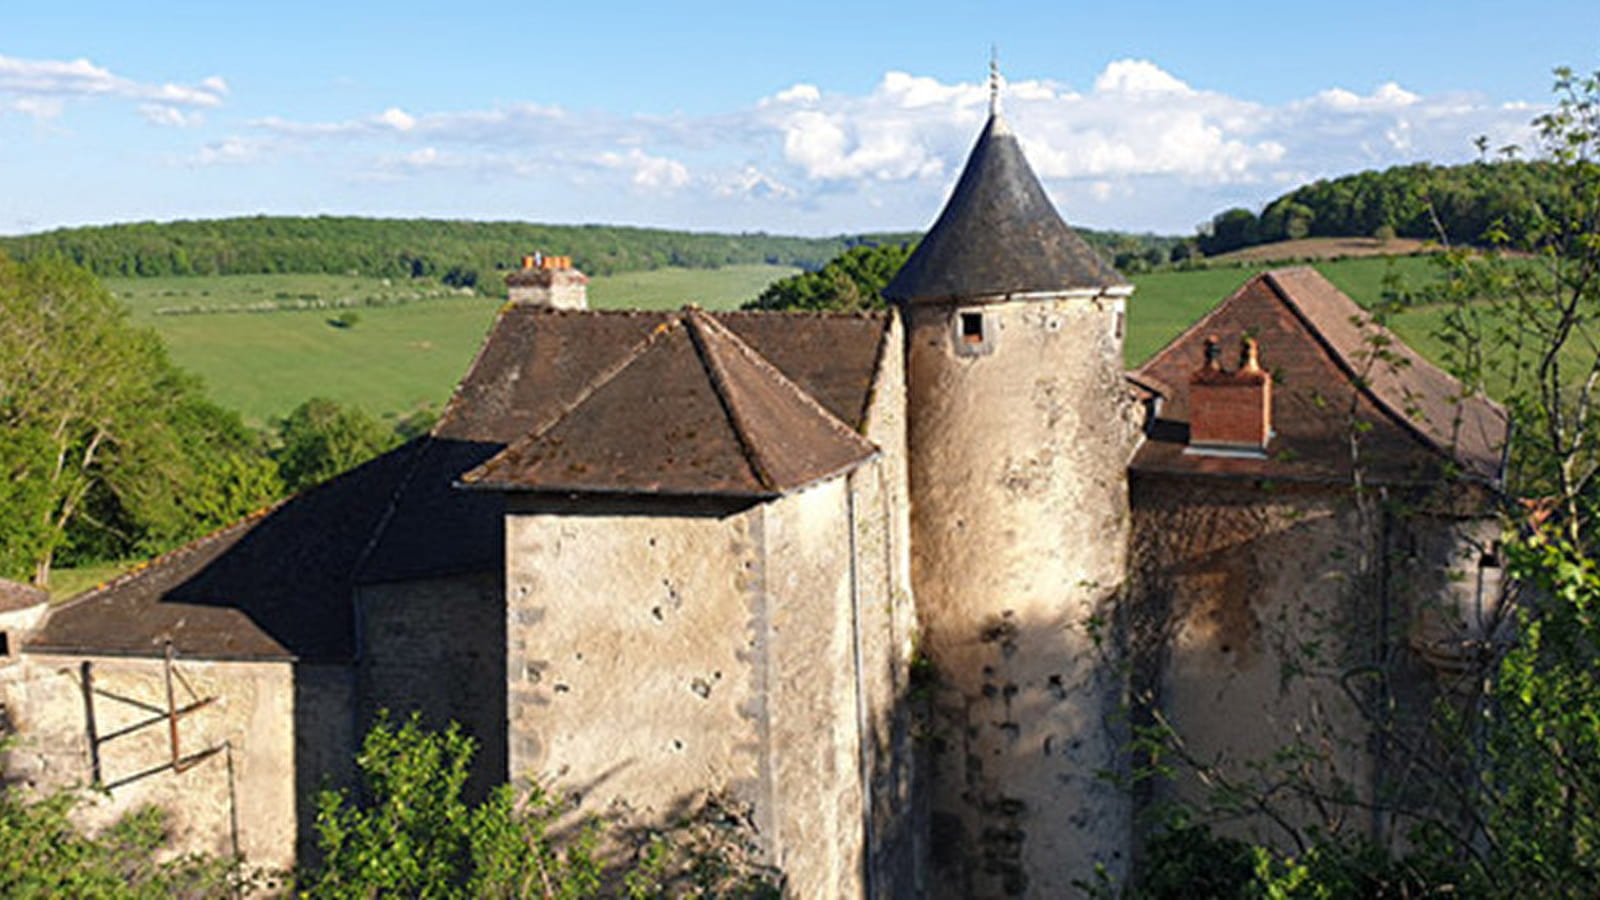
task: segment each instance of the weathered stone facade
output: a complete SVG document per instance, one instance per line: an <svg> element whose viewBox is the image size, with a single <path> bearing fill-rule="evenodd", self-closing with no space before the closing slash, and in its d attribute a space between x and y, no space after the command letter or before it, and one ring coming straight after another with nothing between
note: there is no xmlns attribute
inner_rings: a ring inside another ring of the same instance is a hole
<svg viewBox="0 0 1600 900"><path fill-rule="evenodd" d="M1126 462L1138 435L1130 397L1122 390L1121 343L1116 328L1126 291L967 306L926 304L908 307L908 368L914 583L928 654L939 672L933 850L944 895L1061 894L1097 861L1121 876L1132 808L1126 795L1099 774L1116 768L1125 737L1116 718L1122 701L1110 635L1095 625L1109 623L1123 578L1127 540ZM985 353L970 353L960 317L983 316Z"/></svg>

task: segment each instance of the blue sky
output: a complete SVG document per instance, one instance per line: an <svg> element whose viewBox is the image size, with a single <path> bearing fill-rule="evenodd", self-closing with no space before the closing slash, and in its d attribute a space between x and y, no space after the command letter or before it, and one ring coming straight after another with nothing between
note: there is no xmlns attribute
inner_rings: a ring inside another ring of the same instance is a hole
<svg viewBox="0 0 1600 900"><path fill-rule="evenodd" d="M904 6L595 2L586 4L226 3L6 3L0 22L0 233L72 224L268 213L424 216L825 233L925 227L935 214L984 116L988 47L997 44L1006 81L1005 107L1036 168L1072 223L1183 234L1226 205L1254 206L1303 181L1392 163L1469 159L1474 136L1527 143L1527 122L1548 102L1551 67L1600 68L1600 2L1393 4L930 2Z"/></svg>

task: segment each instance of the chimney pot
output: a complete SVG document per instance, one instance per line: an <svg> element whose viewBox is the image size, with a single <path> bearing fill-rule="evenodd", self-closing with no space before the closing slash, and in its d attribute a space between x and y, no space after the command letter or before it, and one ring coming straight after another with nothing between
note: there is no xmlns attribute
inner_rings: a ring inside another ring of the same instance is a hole
<svg viewBox="0 0 1600 900"><path fill-rule="evenodd" d="M1245 372L1260 372L1257 342L1251 336L1246 336L1241 339L1239 370Z"/></svg>

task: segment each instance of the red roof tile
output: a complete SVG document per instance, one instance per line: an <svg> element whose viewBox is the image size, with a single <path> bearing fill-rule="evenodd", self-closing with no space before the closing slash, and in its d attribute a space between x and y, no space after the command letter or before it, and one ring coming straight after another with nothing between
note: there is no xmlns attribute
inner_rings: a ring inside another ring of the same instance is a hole
<svg viewBox="0 0 1600 900"><path fill-rule="evenodd" d="M1497 483L1509 424L1504 409L1482 396L1465 396L1462 385L1377 324L1356 304L1311 268L1272 271L1255 277L1129 377L1144 386L1164 385L1160 416L1134 460L1133 470L1320 481L1350 481L1356 473L1352 434L1364 477L1371 481L1422 482L1454 473ZM1266 460L1236 459L1185 453L1189 418L1187 379L1203 362L1205 336L1217 333L1227 343L1248 332L1259 340L1261 365L1274 375L1273 429Z"/></svg>

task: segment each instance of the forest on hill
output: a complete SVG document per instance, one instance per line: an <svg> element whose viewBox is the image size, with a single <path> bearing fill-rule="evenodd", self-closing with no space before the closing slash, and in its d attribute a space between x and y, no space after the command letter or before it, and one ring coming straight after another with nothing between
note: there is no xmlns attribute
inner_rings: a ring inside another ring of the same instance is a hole
<svg viewBox="0 0 1600 900"><path fill-rule="evenodd" d="M1215 255L1254 245L1312 237L1399 237L1447 241L1453 244L1480 244L1492 227L1502 229L1511 244L1521 244L1562 200L1550 162L1505 160L1445 166L1417 163L1320 180L1298 188L1267 203L1259 214L1240 207L1220 212L1202 227L1195 243L1201 254Z"/></svg>
<svg viewBox="0 0 1600 900"><path fill-rule="evenodd" d="M713 233L603 225L564 225L412 219L256 216L239 218L77 227L0 239L0 252L18 261L58 255L102 277L300 273L437 278L447 284L497 295L503 288L498 272L515 266L522 255L536 251L573 257L576 266L592 276L673 267L706 269L745 264L769 264L816 270L853 247L912 243L921 236L914 232L806 237L750 233ZM1110 255L1154 250L1160 256L1176 238L1090 231L1084 237Z"/></svg>

